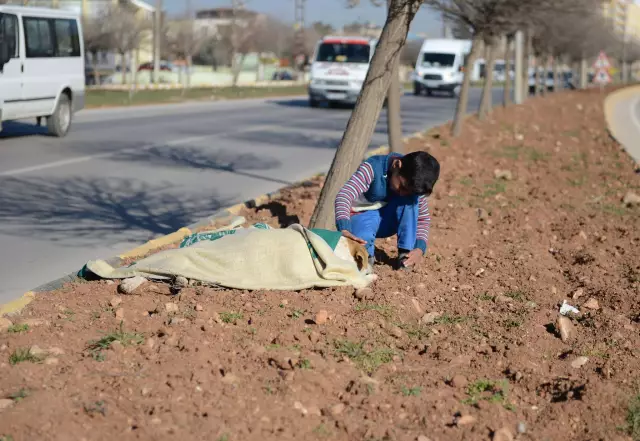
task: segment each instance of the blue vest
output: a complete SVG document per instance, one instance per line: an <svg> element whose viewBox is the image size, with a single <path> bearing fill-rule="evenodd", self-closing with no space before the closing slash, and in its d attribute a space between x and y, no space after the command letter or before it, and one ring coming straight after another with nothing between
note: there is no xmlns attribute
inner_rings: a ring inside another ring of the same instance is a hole
<svg viewBox="0 0 640 441"><path fill-rule="evenodd" d="M391 158L397 157L400 158L404 155L397 153L392 153L388 155L378 155L368 158L365 162L369 163L373 169L374 173L374 178L369 188L363 195L367 201L374 203L383 201L388 202L392 198L396 199L400 198L404 200L404 204L418 204L418 196L414 195L403 197L393 194L388 186L388 182L387 175Z"/></svg>

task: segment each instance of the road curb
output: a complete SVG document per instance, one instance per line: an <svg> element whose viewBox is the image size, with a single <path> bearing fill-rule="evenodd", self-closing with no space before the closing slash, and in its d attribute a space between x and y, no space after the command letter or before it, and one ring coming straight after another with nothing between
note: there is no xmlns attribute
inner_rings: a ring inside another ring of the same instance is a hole
<svg viewBox="0 0 640 441"><path fill-rule="evenodd" d="M243 208L253 208L263 205L280 196L282 190L299 186L304 182L325 174L319 173L298 182L282 187L274 192L266 193L238 204L218 210L214 214L169 234L156 238L121 254L106 259L107 263L114 267L120 266L125 260L141 256L167 245L175 243L192 234L195 230L226 218L233 219ZM18 313L33 300L38 293L51 291L61 288L64 284L78 280L83 276L83 269L77 271L41 285L25 293L21 296L4 304L0 304L0 317ZM364 158L388 152L388 146L381 146L366 153ZM417 132L403 139L406 140L419 135L421 132Z"/></svg>
<svg viewBox="0 0 640 441"><path fill-rule="evenodd" d="M635 95L640 95L640 85L632 85L612 92L607 95L604 100L604 112L606 125L610 136L617 142L618 142L630 157L635 159L631 152L630 153L617 134L621 133L625 129L620 126L620 122L614 117L614 111L617 105L622 101L626 100ZM636 159L637 165L639 163Z"/></svg>

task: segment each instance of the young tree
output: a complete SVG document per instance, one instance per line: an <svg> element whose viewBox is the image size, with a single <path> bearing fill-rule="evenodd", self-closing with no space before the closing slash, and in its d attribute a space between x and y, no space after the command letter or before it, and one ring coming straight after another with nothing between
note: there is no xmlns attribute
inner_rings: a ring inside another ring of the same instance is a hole
<svg viewBox="0 0 640 441"><path fill-rule="evenodd" d="M91 69L95 84L97 85L101 85L100 73L97 67L100 54L109 50L110 48L110 37L108 34L102 21L95 18L83 17L82 22L85 52L89 55Z"/></svg>
<svg viewBox="0 0 640 441"><path fill-rule="evenodd" d="M479 120L484 120L492 110L493 80L494 77L495 63L497 51L497 38L492 35L487 35L485 41L487 56L485 62L485 70L486 74L478 113Z"/></svg>
<svg viewBox="0 0 640 441"><path fill-rule="evenodd" d="M334 211L333 206L338 191L361 162L371 138L386 94L390 84L393 67L404 45L411 23L423 0L392 0L382 32L362 89L335 155L310 223L310 227L331 229L335 227Z"/></svg>
<svg viewBox="0 0 640 441"><path fill-rule="evenodd" d="M335 32L335 30L332 25L328 24L318 21L315 22L311 24L311 28L316 32L319 37L322 37L336 33Z"/></svg>
<svg viewBox="0 0 640 441"><path fill-rule="evenodd" d="M231 60L232 74L232 86L236 86L247 55L255 50L258 45L258 40L263 33L266 20L265 16L245 11L241 0L233 0L233 13L231 21L229 25L219 27L220 41L227 50Z"/></svg>
<svg viewBox="0 0 640 441"><path fill-rule="evenodd" d="M503 106L506 107L512 102L511 97L512 85L511 70L512 48L515 35L514 33L508 33L505 37L505 54L504 58L505 62L505 80L503 92Z"/></svg>
<svg viewBox="0 0 640 441"><path fill-rule="evenodd" d="M400 56L398 55L394 61L390 83L387 94L387 107L386 112L387 120L388 142L390 151L401 153L405 151L402 133L401 102L401 87L399 75ZM391 0L387 0L387 10L391 5ZM403 44L400 50L405 49Z"/></svg>
<svg viewBox="0 0 640 441"><path fill-rule="evenodd" d="M135 15L134 11L125 6L122 6L118 3L110 6L101 14L100 19L103 23L105 32L109 36L108 40L110 49L115 51L121 56L122 84L126 84L126 75L128 66L127 59L141 44L148 36L148 32L151 28L150 22Z"/></svg>
<svg viewBox="0 0 640 441"><path fill-rule="evenodd" d="M193 57L198 54L211 38L206 28L197 26L194 19L189 14L181 20L170 23L167 39L168 45L172 54L184 60L186 64L186 80L183 84L183 95L187 89L191 87L191 80Z"/></svg>
<svg viewBox="0 0 640 441"><path fill-rule="evenodd" d="M524 15L532 7L526 3L518 0L429 0L428 4L437 11L442 13L446 19L470 30L473 36L470 53L466 60L464 77L457 105L452 128L452 133L455 137L460 134L468 103L468 93L470 85L470 74L478 53L478 48L483 41L489 48L493 46L495 38L518 24L518 18ZM491 60L486 60L485 64L487 73L479 115L483 118L491 109L491 104L493 61L495 57L495 50L490 50L488 54Z"/></svg>
<svg viewBox="0 0 640 441"><path fill-rule="evenodd" d="M404 152L404 146L402 132L401 107L400 98L401 98L399 73L400 57L398 57L393 67L390 85L387 94L387 106L386 111L387 121L388 143L390 151L395 152ZM376 6L386 6L388 11L391 4L391 0L386 0L386 4L378 0L371 0L371 3ZM360 2L359 0L348 0L348 7L356 7Z"/></svg>

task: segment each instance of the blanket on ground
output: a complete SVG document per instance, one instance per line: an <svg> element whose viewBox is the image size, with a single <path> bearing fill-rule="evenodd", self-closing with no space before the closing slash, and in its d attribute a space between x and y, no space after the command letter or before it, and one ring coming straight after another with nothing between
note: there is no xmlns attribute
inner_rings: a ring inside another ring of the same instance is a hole
<svg viewBox="0 0 640 441"><path fill-rule="evenodd" d="M331 247L322 237L297 223L285 229L270 229L252 228L246 229L240 234L228 234L214 240L201 240L182 248L163 251L145 258L127 267L114 268L105 261L91 261L86 264L86 269L103 278L127 278L137 276L159 279L181 276L199 281L236 289L296 290L309 288L351 285L357 288L366 286L373 281L373 276L360 273L355 263L338 258Z"/></svg>

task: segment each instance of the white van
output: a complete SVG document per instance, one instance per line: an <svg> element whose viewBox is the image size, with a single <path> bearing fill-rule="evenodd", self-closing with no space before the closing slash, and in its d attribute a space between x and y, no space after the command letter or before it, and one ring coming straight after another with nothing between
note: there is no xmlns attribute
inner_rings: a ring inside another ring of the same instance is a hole
<svg viewBox="0 0 640 441"><path fill-rule="evenodd" d="M424 90L428 96L434 91L441 91L446 92L452 97L456 95L463 81L465 60L471 49L471 41L454 39L427 39L423 44L420 50L413 75L414 95L420 95Z"/></svg>
<svg viewBox="0 0 640 441"><path fill-rule="evenodd" d="M310 107L318 107L321 102L326 102L330 105L337 103L355 103L360 92L378 40L364 37L332 36L326 36L318 42L312 59L309 88L308 89Z"/></svg>
<svg viewBox="0 0 640 441"><path fill-rule="evenodd" d="M85 89L83 45L81 22L77 14L60 10L2 5L0 9L0 130L2 121L32 118L46 117L48 129L52 135L62 137L67 133L70 127L73 114L84 107Z"/></svg>

